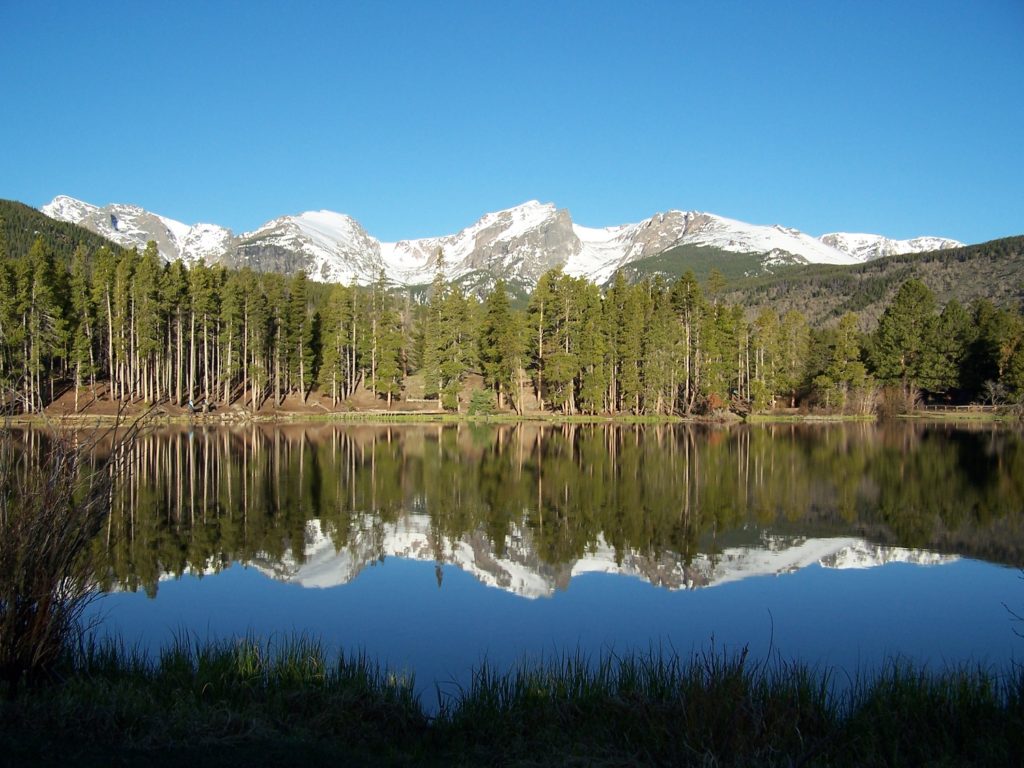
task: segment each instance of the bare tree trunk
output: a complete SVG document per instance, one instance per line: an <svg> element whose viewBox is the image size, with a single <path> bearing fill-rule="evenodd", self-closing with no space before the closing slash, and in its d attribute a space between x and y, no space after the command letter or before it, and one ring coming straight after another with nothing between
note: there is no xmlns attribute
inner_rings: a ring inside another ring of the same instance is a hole
<svg viewBox="0 0 1024 768"><path fill-rule="evenodd" d="M244 391L247 386L253 386L249 381L248 371L249 355L248 301L245 306L243 324L243 338L242 361L242 397L244 406Z"/></svg>
<svg viewBox="0 0 1024 768"><path fill-rule="evenodd" d="M183 351L183 335L181 311L180 305L176 311L177 350L176 381L176 402L180 407L183 397L183 376L184 372Z"/></svg>
<svg viewBox="0 0 1024 768"><path fill-rule="evenodd" d="M542 395L542 382L541 380L543 368L543 329L544 303L542 300L540 307L538 325L538 344L537 348L538 364L538 378L536 384L536 394L540 410L544 412L544 403Z"/></svg>
<svg viewBox="0 0 1024 768"><path fill-rule="evenodd" d="M233 326L229 326L227 345L227 353L226 370L224 373L224 402L226 405L230 404L231 384L232 351L233 339Z"/></svg>
<svg viewBox="0 0 1024 768"><path fill-rule="evenodd" d="M280 324L278 324L277 333L277 339L275 345L275 371L274 376L275 380L274 395L275 406L280 405L281 376L280 357L281 331Z"/></svg>
<svg viewBox="0 0 1024 768"><path fill-rule="evenodd" d="M356 385L356 327L355 304L353 298L353 311L352 320L350 353L351 363L349 381L348 393L350 396L355 393Z"/></svg>
<svg viewBox="0 0 1024 768"><path fill-rule="evenodd" d="M203 369L204 401L208 403L210 399L211 393L210 368L209 344L208 333L208 315L204 312L203 325Z"/></svg>
<svg viewBox="0 0 1024 768"><path fill-rule="evenodd" d="M112 400L117 396L117 391L115 379L114 345L113 340L113 327L111 301L108 289L105 294L107 312L108 328L108 374L110 385L110 394Z"/></svg>
<svg viewBox="0 0 1024 768"><path fill-rule="evenodd" d="M193 402L195 393L194 389L196 380L196 355L195 332L195 313L192 311L190 319L190 344L189 348L190 366L188 381L188 397L190 402Z"/></svg>

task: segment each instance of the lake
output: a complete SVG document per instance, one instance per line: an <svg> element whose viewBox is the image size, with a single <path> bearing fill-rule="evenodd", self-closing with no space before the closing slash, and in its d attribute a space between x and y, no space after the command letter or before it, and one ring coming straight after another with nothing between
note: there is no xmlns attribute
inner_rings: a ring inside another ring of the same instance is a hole
<svg viewBox="0 0 1024 768"><path fill-rule="evenodd" d="M1006 428L899 422L712 427L688 425L253 425L242 429L166 427L143 436L100 542L104 598L94 604L104 630L153 649L184 632L199 638L319 636L329 648L366 652L395 670L415 673L420 691L464 683L471 668L485 660L505 668L520 661L580 652L594 656L638 650L737 650L835 668L839 677L869 671L894 655L935 667L970 662L1002 668L1024 655L1024 640L1008 608L1024 614L1024 433ZM45 440L39 433L25 432L28 445Z"/></svg>

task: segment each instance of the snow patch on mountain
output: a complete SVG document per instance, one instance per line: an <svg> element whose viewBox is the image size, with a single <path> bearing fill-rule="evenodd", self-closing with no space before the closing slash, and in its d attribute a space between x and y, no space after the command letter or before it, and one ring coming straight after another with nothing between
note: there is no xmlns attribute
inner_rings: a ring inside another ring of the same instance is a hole
<svg viewBox="0 0 1024 768"><path fill-rule="evenodd" d="M301 268L313 279L327 282L349 283L356 282L366 284L376 279L382 268L378 241L368 235L356 221L347 215L324 210L281 217L268 222L258 229L240 236L233 249L233 264L248 265L258 269L269 267L276 271L291 272Z"/></svg>
<svg viewBox="0 0 1024 768"><path fill-rule="evenodd" d="M768 226L750 224L709 213L689 213L673 211L668 213L679 222L680 232L678 244L710 246L733 252L746 253L766 253L776 251L786 252L802 258L809 263L836 264L854 264L856 259L797 230L776 225Z"/></svg>
<svg viewBox="0 0 1024 768"><path fill-rule="evenodd" d="M170 233L175 241L180 243L187 238L192 228L188 225L178 221L156 214L154 214L158 220L162 222Z"/></svg>
<svg viewBox="0 0 1024 768"><path fill-rule="evenodd" d="M40 209L42 213L56 220L75 223L82 221L99 210L98 207L65 195L58 195L49 203L45 205Z"/></svg>
<svg viewBox="0 0 1024 768"><path fill-rule="evenodd" d="M557 212L554 205L529 201L513 208L486 214L470 226L453 235L400 241L380 244L381 257L396 282L407 284L425 284L432 280L437 271L439 254L443 258L444 272L447 279L458 279L471 272L483 269L501 270L506 273L499 276L512 276L525 259L538 256L543 249L543 243L536 246L527 240L532 233L551 222Z"/></svg>
<svg viewBox="0 0 1024 768"><path fill-rule="evenodd" d="M888 563L898 562L919 565L938 565L958 559L954 556L948 556L924 550L914 550L888 547L872 544L863 540L854 540L848 545L820 559L820 564L824 567L838 569L860 569L873 567L881 562Z"/></svg>
<svg viewBox="0 0 1024 768"><path fill-rule="evenodd" d="M188 228L182 237L178 238L179 256L186 263L202 262L208 264L213 264L220 260L227 251L231 245L233 236L230 230L211 224L200 223Z"/></svg>
<svg viewBox="0 0 1024 768"><path fill-rule="evenodd" d="M580 244L578 251L568 260L564 268L565 273L571 276L582 277L599 284L606 283L627 260L631 247L629 235L636 228L628 225L624 226L600 228L590 228L573 223L573 231Z"/></svg>
<svg viewBox="0 0 1024 768"><path fill-rule="evenodd" d="M924 237L902 240L894 240L878 235L862 233L829 233L819 238L821 242L830 247L848 254L858 261L863 262L888 256L917 253L960 247L962 243L952 239L935 237Z"/></svg>

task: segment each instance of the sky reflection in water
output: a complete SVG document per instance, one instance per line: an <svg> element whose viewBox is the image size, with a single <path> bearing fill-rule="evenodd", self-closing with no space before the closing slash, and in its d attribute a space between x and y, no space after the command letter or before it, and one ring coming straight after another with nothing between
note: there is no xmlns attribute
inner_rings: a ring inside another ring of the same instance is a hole
<svg viewBox="0 0 1024 768"><path fill-rule="evenodd" d="M1002 667L1024 650L1007 607L1024 609L1024 583L1021 579L1023 451L1020 432L909 425L837 425L829 427L706 429L686 427L345 428L155 433L142 451L134 486L122 495L104 545L113 592L97 603L106 630L154 649L182 630L200 638L309 633L333 648L364 650L395 669L415 670L421 690L436 681L465 680L469 668L485 659L499 665L579 650L591 655L661 647L686 652L716 647L828 665L853 673L896 655L935 666L969 661Z"/></svg>

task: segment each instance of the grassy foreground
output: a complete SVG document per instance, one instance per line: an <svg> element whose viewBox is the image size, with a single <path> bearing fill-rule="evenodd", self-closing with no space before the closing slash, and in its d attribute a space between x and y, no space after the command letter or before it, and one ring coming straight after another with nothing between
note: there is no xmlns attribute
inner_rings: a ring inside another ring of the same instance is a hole
<svg viewBox="0 0 1024 768"><path fill-rule="evenodd" d="M1024 751L1024 670L1016 667L1004 674L978 668L931 673L893 662L878 676L834 687L828 674L781 662L764 665L745 656L708 653L689 658L655 653L589 660L578 655L503 672L480 667L464 689L441 686L429 711L414 693L413 680L394 676L360 655L331 659L315 641L296 637L273 648L250 640L232 644L177 641L151 660L116 643L87 643L67 656L55 680L0 703L0 764L196 766L247 763L253 765L585 765L1013 765Z"/></svg>

